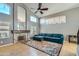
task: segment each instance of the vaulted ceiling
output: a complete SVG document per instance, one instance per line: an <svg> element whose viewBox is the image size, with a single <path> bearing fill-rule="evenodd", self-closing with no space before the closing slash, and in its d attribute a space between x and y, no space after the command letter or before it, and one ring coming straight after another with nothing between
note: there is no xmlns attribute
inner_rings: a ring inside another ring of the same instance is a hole
<svg viewBox="0 0 79 59"><path fill-rule="evenodd" d="M79 4L77 3L44 3L42 4L42 8L45 7L49 8L48 9L48 11L44 11L43 10L44 14L40 14L40 12L38 12L34 15L37 15L39 17L47 16L48 15L53 14L64 11L70 9L74 8L79 7ZM36 11L38 7L38 3L26 3L25 5L34 13Z"/></svg>

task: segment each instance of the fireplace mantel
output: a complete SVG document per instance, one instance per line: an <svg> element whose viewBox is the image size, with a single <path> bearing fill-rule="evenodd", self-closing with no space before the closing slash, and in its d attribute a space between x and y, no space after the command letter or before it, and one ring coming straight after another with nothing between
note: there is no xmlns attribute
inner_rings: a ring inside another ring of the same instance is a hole
<svg viewBox="0 0 79 59"><path fill-rule="evenodd" d="M26 33L30 33L30 30L11 30L11 33L17 34Z"/></svg>

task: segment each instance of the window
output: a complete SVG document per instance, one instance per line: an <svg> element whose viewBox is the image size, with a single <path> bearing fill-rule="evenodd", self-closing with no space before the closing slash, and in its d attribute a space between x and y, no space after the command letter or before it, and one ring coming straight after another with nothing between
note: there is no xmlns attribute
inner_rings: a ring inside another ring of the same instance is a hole
<svg viewBox="0 0 79 59"><path fill-rule="evenodd" d="M31 26L31 33L30 31L31 35L37 34L36 33L36 26Z"/></svg>
<svg viewBox="0 0 79 59"><path fill-rule="evenodd" d="M66 23L66 16L58 16L56 17L55 17L47 19L42 19L40 20L40 24L57 24Z"/></svg>
<svg viewBox="0 0 79 59"><path fill-rule="evenodd" d="M6 14L10 15L10 6L6 4L0 3L0 13Z"/></svg>
<svg viewBox="0 0 79 59"><path fill-rule="evenodd" d="M10 24L10 23L4 21L0 21L0 39L9 38L10 38L10 34L9 36L10 32L9 34L10 26L9 28Z"/></svg>
<svg viewBox="0 0 79 59"><path fill-rule="evenodd" d="M30 19L30 21L35 22L37 22L37 18L33 16L31 16Z"/></svg>
<svg viewBox="0 0 79 59"><path fill-rule="evenodd" d="M60 16L60 22L62 23L66 23L66 16Z"/></svg>
<svg viewBox="0 0 79 59"><path fill-rule="evenodd" d="M17 23L14 23L17 25L17 29L20 30L25 30L26 28L26 11L23 7L19 6L17 6Z"/></svg>
<svg viewBox="0 0 79 59"><path fill-rule="evenodd" d="M19 22L25 22L25 15L26 17L25 13L25 9L19 6L17 8L17 17Z"/></svg>

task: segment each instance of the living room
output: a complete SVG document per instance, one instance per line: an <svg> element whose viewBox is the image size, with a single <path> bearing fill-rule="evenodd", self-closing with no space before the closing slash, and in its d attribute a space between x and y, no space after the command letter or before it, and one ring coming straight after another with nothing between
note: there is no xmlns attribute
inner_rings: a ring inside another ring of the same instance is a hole
<svg viewBox="0 0 79 59"><path fill-rule="evenodd" d="M78 14L79 8L79 4L77 3L17 3L19 4L15 3L2 3L4 4L0 4L0 34L1 32L0 36L1 40L0 38L0 53L1 51L0 55L22 55L29 56L27 55L37 56L41 55L42 57L42 55L47 56L76 56L77 37L77 33L79 28L78 29L79 24L78 26L79 12ZM18 49L22 48L23 49L19 50ZM6 11L6 12L3 11L7 10ZM14 51L17 50L18 50L19 51ZM7 49L9 48L10 50ZM12 51L13 49L13 53ZM31 49L33 50L30 50ZM30 52L32 53L29 53Z"/></svg>

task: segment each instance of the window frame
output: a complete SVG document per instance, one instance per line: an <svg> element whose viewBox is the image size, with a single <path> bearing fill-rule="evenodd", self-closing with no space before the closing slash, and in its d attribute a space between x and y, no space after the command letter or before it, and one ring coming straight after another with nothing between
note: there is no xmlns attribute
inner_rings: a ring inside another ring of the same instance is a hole
<svg viewBox="0 0 79 59"><path fill-rule="evenodd" d="M0 6L3 8L0 8L0 14L11 15L11 8L8 4L2 3L0 3L1 4L4 6Z"/></svg>
<svg viewBox="0 0 79 59"><path fill-rule="evenodd" d="M31 22L37 23L37 18L35 16L30 16L30 20ZM31 18L34 18L33 20ZM35 19L35 20L34 20Z"/></svg>

